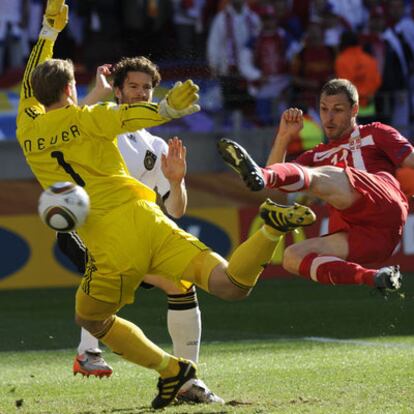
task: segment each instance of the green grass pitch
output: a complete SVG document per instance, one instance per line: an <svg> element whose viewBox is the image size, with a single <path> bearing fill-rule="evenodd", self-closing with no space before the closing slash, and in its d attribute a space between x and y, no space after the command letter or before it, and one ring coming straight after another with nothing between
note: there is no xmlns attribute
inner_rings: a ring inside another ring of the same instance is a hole
<svg viewBox="0 0 414 414"><path fill-rule="evenodd" d="M406 275L403 294L386 300L366 287L341 287L323 286L298 279L262 280L250 297L242 302L228 303L198 292L203 322L203 333L199 369L200 377L227 402L224 406L192 405L173 405L162 412L206 414L219 413L262 414L281 413L414 413L414 275ZM116 370L110 379L84 378L72 375L71 368L80 332L73 322L74 289L44 289L38 290L0 291L0 414L137 414L154 412L148 407L155 393L156 376L154 372L135 366L106 351L104 355ZM163 294L154 290L150 292L139 290L136 303L123 309L122 315L140 325L149 337L170 351L170 347L166 324L166 300Z"/></svg>

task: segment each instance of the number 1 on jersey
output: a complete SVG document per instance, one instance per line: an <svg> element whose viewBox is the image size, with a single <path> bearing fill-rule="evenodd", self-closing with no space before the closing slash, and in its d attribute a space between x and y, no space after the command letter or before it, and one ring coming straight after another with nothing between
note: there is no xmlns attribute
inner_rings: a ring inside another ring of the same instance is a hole
<svg viewBox="0 0 414 414"><path fill-rule="evenodd" d="M51 157L56 159L58 164L63 168L66 173L70 175L75 182L77 184L82 187L85 187L86 183L85 182L79 174L75 172L75 171L71 165L65 161L63 152L59 151L54 151L51 153Z"/></svg>

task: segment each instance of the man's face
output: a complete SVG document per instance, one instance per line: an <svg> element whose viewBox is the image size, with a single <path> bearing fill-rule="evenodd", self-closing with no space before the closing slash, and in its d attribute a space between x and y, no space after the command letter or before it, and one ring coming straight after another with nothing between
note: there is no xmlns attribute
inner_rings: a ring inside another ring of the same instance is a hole
<svg viewBox="0 0 414 414"><path fill-rule="evenodd" d="M330 140L336 140L351 132L356 123L356 117L358 110L358 105L356 104L352 106L345 93L340 93L336 95L330 95L322 94L320 100L320 115L321 121L326 137Z"/></svg>
<svg viewBox="0 0 414 414"><path fill-rule="evenodd" d="M153 94L152 78L149 74L142 72L135 72L128 72L128 73L123 83L122 88L115 88L115 94L120 104L130 104L135 103L140 101L151 102Z"/></svg>

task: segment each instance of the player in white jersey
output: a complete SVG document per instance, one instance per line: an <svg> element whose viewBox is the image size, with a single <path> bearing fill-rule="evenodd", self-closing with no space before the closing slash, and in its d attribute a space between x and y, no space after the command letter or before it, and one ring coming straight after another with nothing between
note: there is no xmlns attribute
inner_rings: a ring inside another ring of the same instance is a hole
<svg viewBox="0 0 414 414"><path fill-rule="evenodd" d="M155 190L161 199L167 213L174 218L180 218L185 212L187 204L187 194L184 180L186 172L186 149L176 136L167 143L161 138L142 129L137 131L119 135L117 139L118 147L131 175L142 183ZM194 285L183 281L178 285L158 275L147 275L141 287L147 288L158 287L166 293L168 300L167 323L170 336L172 340L174 355L198 362L201 334L201 317ZM123 85L126 78L133 72L141 73L144 82L141 82L141 77L134 78L133 89L121 86L117 87L117 103L132 103L136 101L152 101L152 89L146 87L149 75L141 71L144 66L151 64L146 58L138 57L122 60L114 69L113 74L118 85ZM112 375L112 369L103 359L98 340L82 327L80 340L73 366L73 374L108 376ZM58 243L62 250L76 265L81 273L84 274L86 259L86 250L77 233L58 233ZM223 403L222 399L216 395L199 379L191 379L188 384L184 384L178 398L184 401L208 403ZM109 65L103 65L97 69L96 85L82 103L93 104L107 96L111 87L106 78L110 73Z"/></svg>

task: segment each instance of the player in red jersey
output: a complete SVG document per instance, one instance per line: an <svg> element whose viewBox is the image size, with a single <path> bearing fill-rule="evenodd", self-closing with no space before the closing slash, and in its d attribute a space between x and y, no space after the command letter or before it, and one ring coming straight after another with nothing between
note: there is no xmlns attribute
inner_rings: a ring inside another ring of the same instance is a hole
<svg viewBox="0 0 414 414"><path fill-rule="evenodd" d="M293 163L284 163L287 146L291 138L299 132L303 125L303 112L296 108L290 108L283 113L276 138L269 157L267 167L260 168L242 147L230 140L222 139L219 143L219 150L224 160L240 174L249 188L256 191L266 187L288 192L304 191L327 202L330 212L329 234L305 240L288 247L284 254L283 267L290 272L326 284L363 284L376 287L383 291L399 289L402 279L398 266L388 266L378 270L366 266L372 263L380 262L389 258L400 241L408 210L407 199L395 177L396 169L400 166L414 168L414 147L393 128L377 122L362 126L357 125L358 103L358 94L354 85L345 79L334 79L323 85L320 97L320 112L321 122L328 142L317 146L301 155Z"/></svg>

